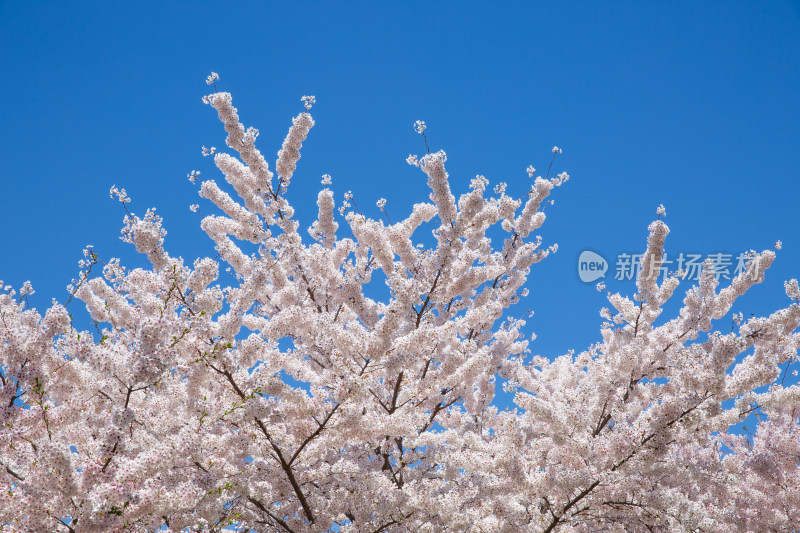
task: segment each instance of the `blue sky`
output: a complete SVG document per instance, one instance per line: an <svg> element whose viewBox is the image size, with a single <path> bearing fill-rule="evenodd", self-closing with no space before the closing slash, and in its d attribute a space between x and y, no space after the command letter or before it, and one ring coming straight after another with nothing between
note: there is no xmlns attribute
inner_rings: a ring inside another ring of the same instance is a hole
<svg viewBox="0 0 800 533"><path fill-rule="evenodd" d="M787 304L782 281L800 275L800 241L797 210L800 185L800 3L776 0L769 2L304 2L170 2L0 3L0 94L4 103L0 133L0 279L17 287L30 279L37 291L31 302L42 310L53 296L63 301L85 244L93 244L101 259L120 255L127 265L143 263L118 237L124 211L107 196L110 186L126 187L137 215L154 205L166 221L168 251L188 259L214 253L189 205L198 201L185 175L196 168L204 178L220 176L200 153L201 145L224 147L224 133L212 110L200 103L211 70L220 73L219 89L232 92L243 121L260 129L259 147L268 156L276 153L304 94L316 94L315 121L289 192L305 228L312 220L321 174L331 173L337 198L350 189L363 212L379 216L374 201L383 196L395 221L428 195L423 174L405 163L406 155L426 151L421 138L411 130L414 120L425 120L432 150L446 149L453 190L459 195L477 173L523 194L528 187L527 165L546 170L553 144L564 149L553 170L570 172L571 180L555 192L542 235L546 244L559 243L559 251L534 269L520 313L530 307L536 311L528 326L539 335L532 351L548 357L598 341L603 295L577 277L577 255L590 248L614 264L617 253L641 253L658 204L667 206L668 256L770 249L779 238L784 246L766 280L734 309L765 314ZM610 290L633 294L634 282L609 280Z"/></svg>

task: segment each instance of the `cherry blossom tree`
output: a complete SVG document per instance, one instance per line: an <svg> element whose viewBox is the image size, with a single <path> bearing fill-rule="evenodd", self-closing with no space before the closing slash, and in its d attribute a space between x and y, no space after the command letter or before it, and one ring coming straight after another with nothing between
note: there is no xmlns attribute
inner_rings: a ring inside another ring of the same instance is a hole
<svg viewBox="0 0 800 533"><path fill-rule="evenodd" d="M219 114L231 153L205 148L238 200L213 180L202 181L198 194L219 209L202 220L201 227L214 242L217 254L188 263L167 253L162 220L152 208L143 217L127 212L121 237L146 256L153 268L129 269L88 249L66 304L55 303L42 315L26 303L31 286L0 291L0 465L4 474L0 505L3 531L216 531L233 526L245 531L471 532L632 531L787 531L800 529L800 385L785 385L787 367L799 356L800 291L796 279L786 283L787 305L767 317L735 317L728 332L732 303L762 280L776 253L752 253L748 268L721 290L708 263L697 286L687 291L677 317L659 318L679 284L679 273L662 275L661 257L669 227L659 218L651 224L635 296L607 293L613 312L603 309L602 341L581 352L550 358L532 355L514 310L532 267L556 249L542 246L543 205L568 175L535 177L532 187L515 195L479 176L457 200L451 190L443 151L407 159L427 177L431 201L417 203L403 221L373 220L349 208L351 195L337 208L327 175L317 198L318 216L304 236L286 195L313 119L308 112L315 98L304 97L306 110L295 117L272 170L255 144L259 131L242 125L229 93L216 92L203 99ZM97 330L76 330L66 306L73 298L85 303ZM493 403L498 384L513 395L514 409L499 410ZM758 417L752 436L730 430L747 417ZM373 297L375 284L391 291L385 302ZM123 189L111 189L127 211L130 200ZM432 231L435 245L424 247L420 234ZM230 269L232 284L223 284L220 267Z"/></svg>

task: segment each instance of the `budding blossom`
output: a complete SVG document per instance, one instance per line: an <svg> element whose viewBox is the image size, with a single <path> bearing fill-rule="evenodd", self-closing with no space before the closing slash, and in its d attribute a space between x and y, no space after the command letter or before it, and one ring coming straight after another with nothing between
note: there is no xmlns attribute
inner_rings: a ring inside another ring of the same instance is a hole
<svg viewBox="0 0 800 533"><path fill-rule="evenodd" d="M310 110L312 107L312 105L316 103L316 101L315 96L311 95L312 96L304 96L300 99L303 103L306 110Z"/></svg>
<svg viewBox="0 0 800 533"><path fill-rule="evenodd" d="M202 154L205 158L205 156L213 155L217 152L215 147L207 148L204 146L202 146Z"/></svg>
<svg viewBox="0 0 800 533"><path fill-rule="evenodd" d="M34 290L30 281L25 281L19 291L19 298L23 298L29 295L35 294L35 290Z"/></svg>
<svg viewBox="0 0 800 533"><path fill-rule="evenodd" d="M122 204L129 203L132 200L128 196L124 188L118 189L114 184L110 189L109 193L111 198L117 197L117 198Z"/></svg>
<svg viewBox="0 0 800 533"><path fill-rule="evenodd" d="M351 205L350 201L353 197L352 191L348 191L344 193L344 199L342 205L338 208L340 215L344 215L346 211Z"/></svg>
<svg viewBox="0 0 800 533"><path fill-rule="evenodd" d="M194 184L198 181L200 173L200 171L194 170L192 170L188 175L187 173L187 177L192 184Z"/></svg>
<svg viewBox="0 0 800 533"><path fill-rule="evenodd" d="M602 307L599 341L582 351L533 356L524 319L533 315L516 307L534 265L556 250L539 235L549 194L570 177L536 178L527 194L504 184L489 198L487 178L477 175L467 187L449 180L444 151L409 160L427 179L428 194L395 224L348 212L341 237L329 175L317 197L317 218L302 236L286 193L313 119L305 112L294 119L277 159L278 187L256 143L257 132L242 125L228 92L206 96L224 124L232 154L213 154L227 184L204 180L198 193L219 210L200 222L214 249L192 262L168 255L162 219L151 208L142 219L128 212L121 237L149 259L151 266L126 269L115 259L104 262L88 247L70 291L97 323L88 332L75 329L66 306L55 302L42 316L23 299L33 289L26 282L19 294L0 281L0 402L0 522L12 531L218 531L232 526L241 531L507 531L511 532L666 531L794 531L800 529L798 478L800 394L796 385L782 382L800 347L800 288L795 278L784 284L789 300L767 316L732 314L732 305L762 280L776 253L770 250L750 254L750 269L722 288L709 265L672 314L677 279L659 275L669 227L659 219L649 225L642 274L632 297L604 292L613 311ZM498 410L494 403L498 385L514 400L514 410ZM754 428L749 436L734 429L745 421ZM347 190L341 213L354 197Z"/></svg>
<svg viewBox="0 0 800 533"><path fill-rule="evenodd" d="M417 133L422 134L425 130L427 127L424 121L418 120L414 123L414 129Z"/></svg>
<svg viewBox="0 0 800 533"><path fill-rule="evenodd" d="M207 85L211 85L215 83L215 81L219 79L219 75L215 72L211 72L211 74L207 77L206 81Z"/></svg>
<svg viewBox="0 0 800 533"><path fill-rule="evenodd" d="M666 211L663 205L661 203L657 209L657 214L659 217L666 216Z"/></svg>
<svg viewBox="0 0 800 533"><path fill-rule="evenodd" d="M535 174L536 170L532 165L529 165L526 170L528 174L529 178L533 178Z"/></svg>
<svg viewBox="0 0 800 533"><path fill-rule="evenodd" d="M554 146L551 151L555 154L559 154L563 153L562 148L561 150L558 146Z"/></svg>
<svg viewBox="0 0 800 533"><path fill-rule="evenodd" d="M385 209L386 201L386 199L382 198L380 198L376 203L377 207L382 211Z"/></svg>

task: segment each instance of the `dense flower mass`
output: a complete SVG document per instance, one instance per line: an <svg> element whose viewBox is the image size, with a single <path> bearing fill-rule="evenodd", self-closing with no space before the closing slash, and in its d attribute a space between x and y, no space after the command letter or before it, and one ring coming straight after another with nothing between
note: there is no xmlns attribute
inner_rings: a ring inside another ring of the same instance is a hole
<svg viewBox="0 0 800 533"><path fill-rule="evenodd" d="M721 290L708 263L698 285L687 292L677 317L658 318L678 286L678 277L662 275L661 262L668 228L661 219L652 223L635 296L609 294L600 344L552 359L530 356L521 320L510 317L532 267L553 251L538 237L550 193L569 177L537 178L521 198L477 176L459 197L451 188L444 151L408 158L427 178L431 201L417 203L405 219L386 223L349 210L339 221L328 175L317 198L318 216L304 237L286 196L313 120L306 111L294 118L275 165L277 180L256 144L257 130L243 126L229 93L217 92L204 98L220 115L231 153L207 149L229 186L203 180L198 193L216 207L200 224L215 244L216 254L187 263L167 253L162 219L151 208L143 218L127 213L122 237L148 258L153 267L128 269L116 258L103 263L89 248L72 288L97 323L96 331L77 331L64 305L55 302L43 315L27 306L28 284L18 293L0 282L0 460L4 485L0 495L0 522L8 532L217 531L232 524L244 531L442 532L661 531L787 531L800 529L799 442L800 386L784 384L786 369L799 356L800 292L796 279L786 282L787 305L767 317L735 315L722 332L714 329L739 297L760 281L776 255L772 250L752 255L748 269ZM514 395L515 410L499 410L492 404L498 384ZM732 426L756 415L753 435L730 431ZM384 301L373 299L370 285L386 283L391 295ZM419 232L432 230L436 244L430 248L420 245ZM220 280L220 268L231 269L233 285ZM124 188L110 191L128 206Z"/></svg>

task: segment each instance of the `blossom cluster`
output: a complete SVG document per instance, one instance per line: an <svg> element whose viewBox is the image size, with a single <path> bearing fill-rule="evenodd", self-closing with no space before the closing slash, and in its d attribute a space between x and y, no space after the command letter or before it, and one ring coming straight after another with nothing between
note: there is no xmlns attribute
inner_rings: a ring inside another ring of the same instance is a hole
<svg viewBox="0 0 800 533"><path fill-rule="evenodd" d="M431 192L401 220L386 223L351 210L337 219L329 175L317 197L318 215L304 238L287 195L313 118L305 111L294 118L275 162L277 182L257 144L257 130L242 125L230 93L216 92L204 98L222 121L231 153L214 152L214 162L227 183L203 180L198 193L214 210L200 222L215 251L190 263L167 253L163 221L152 208L141 218L128 211L121 236L147 258L151 266L129 269L88 249L72 291L94 320L95 330L77 330L66 305L56 302L42 314L26 305L30 284L17 291L0 281L0 467L0 523L8 531L219 531L232 525L243 531L506 531L787 531L800 529L799 387L782 381L800 346L800 289L796 280L786 281L787 304L767 316L735 314L733 329L715 330L740 297L761 281L776 255L772 250L751 254L752 275L738 274L724 289L707 261L675 317L660 317L679 284L676 276L638 276L634 297L608 293L600 343L550 359L531 354L524 321L513 313L535 264L557 250L539 235L551 192L570 177L537 178L523 192L476 175L466 191L453 191L444 150L409 159ZM668 226L658 219L651 224L641 266L660 274ZM493 403L499 387L514 399L514 410L499 410ZM730 428L756 415L751 436ZM425 247L421 233L432 233L435 244ZM128 205L124 188L110 191Z"/></svg>
<svg viewBox="0 0 800 533"><path fill-rule="evenodd" d="M300 99L303 103L306 110L310 110L315 102L316 104L316 100L315 96L311 95L312 96L304 96Z"/></svg>

